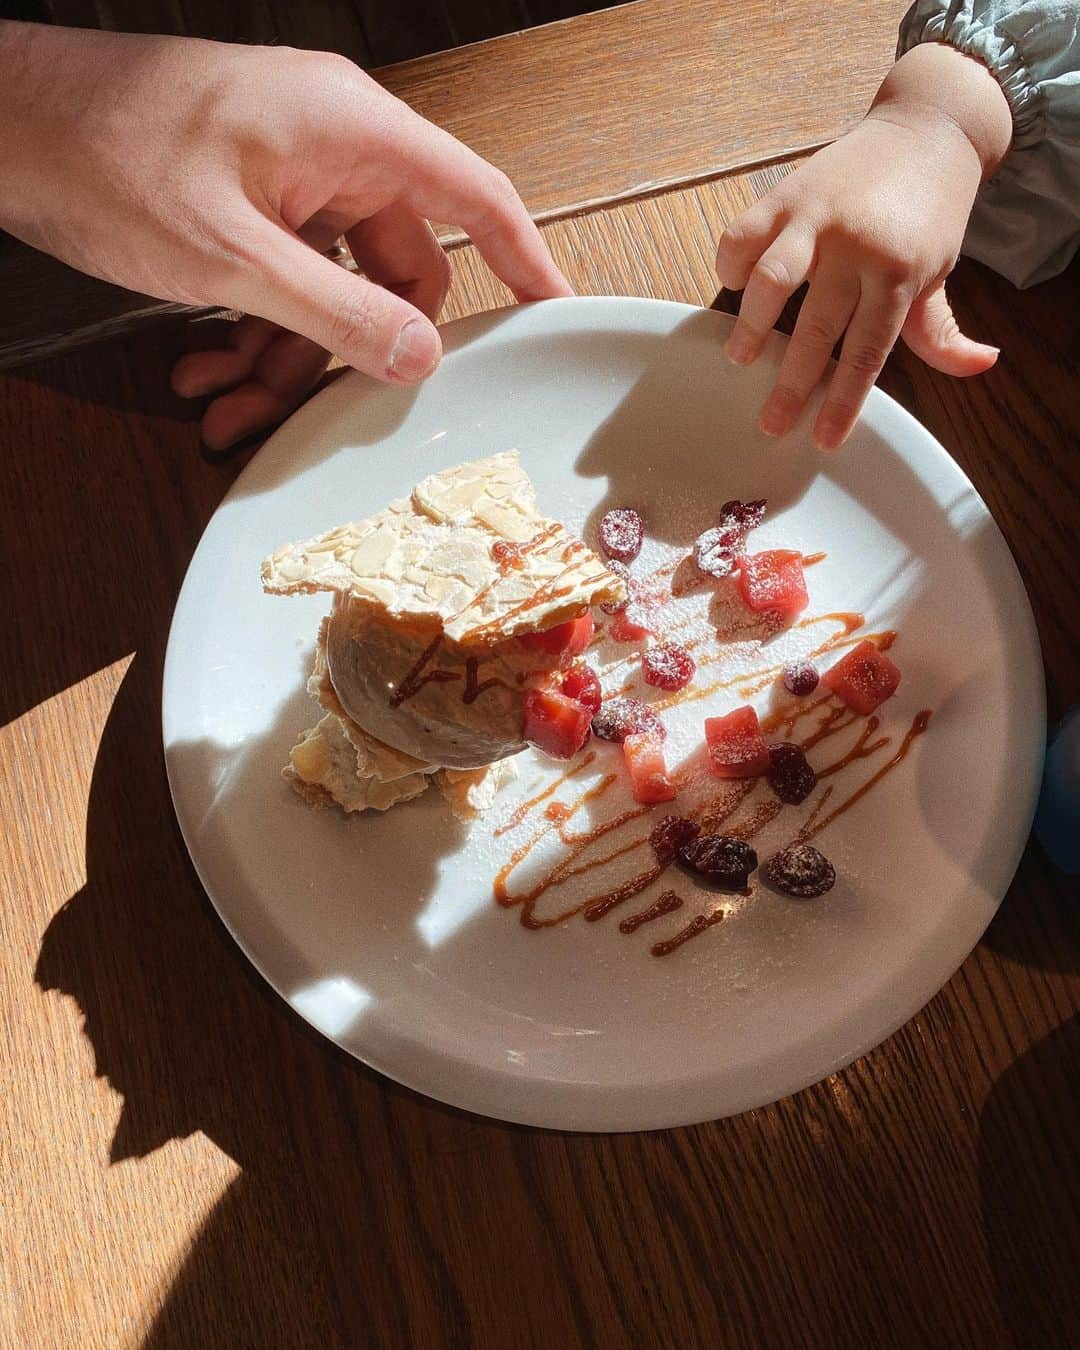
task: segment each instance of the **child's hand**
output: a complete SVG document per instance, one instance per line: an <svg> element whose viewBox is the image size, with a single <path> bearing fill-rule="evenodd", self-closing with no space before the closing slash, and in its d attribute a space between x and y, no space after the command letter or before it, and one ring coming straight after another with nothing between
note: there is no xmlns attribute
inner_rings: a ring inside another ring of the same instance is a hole
<svg viewBox="0 0 1080 1350"><path fill-rule="evenodd" d="M816 155L731 225L719 242L716 271L723 286L744 291L739 316L727 344L728 355L740 365L754 362L789 297L807 279L810 284L773 390L760 413L761 431L779 437L793 426L827 367L833 346L843 338L841 353L812 433L820 447L833 450L846 438L898 335L929 365L950 375L975 375L994 365L998 352L961 334L945 297L944 281L957 259L976 190L1008 150L1012 119L1000 88L983 66L947 47L914 48L895 66L863 124Z"/></svg>
<svg viewBox="0 0 1080 1350"><path fill-rule="evenodd" d="M345 59L321 53L0 23L0 226L81 270L164 299L240 310L248 314L228 351L187 356L173 375L178 391L192 395L237 386L211 406L203 426L207 443L220 447L283 415L299 402L326 364L325 349L377 378L411 384L432 372L442 352L434 320L448 284L449 265L426 220L453 222L467 231L492 269L522 301L571 293L509 180L451 136L419 117ZM358 278L321 254L343 234L366 275Z"/></svg>

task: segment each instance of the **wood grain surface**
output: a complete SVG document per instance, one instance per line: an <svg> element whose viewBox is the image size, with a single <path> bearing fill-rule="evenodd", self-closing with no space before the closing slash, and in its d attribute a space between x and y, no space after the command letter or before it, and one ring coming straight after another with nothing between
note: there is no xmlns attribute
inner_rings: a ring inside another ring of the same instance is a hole
<svg viewBox="0 0 1080 1350"><path fill-rule="evenodd" d="M373 72L383 85L512 175L529 209L540 219L578 213L583 207L646 194L663 186L705 180L737 167L788 157L832 140L861 117L894 57L898 22L906 6L893 0L849 0L842 9L795 0L638 0L632 4Z"/></svg>
<svg viewBox="0 0 1080 1350"><path fill-rule="evenodd" d="M1080 897L1031 844L997 918L961 970L922 1012L875 1052L800 1095L729 1121L634 1136L574 1136L501 1125L438 1106L365 1070L312 1033L265 987L216 918L195 877L173 819L160 747L161 667L172 607L197 538L245 457L215 463L200 454L195 409L169 394L166 373L186 333L162 327L0 376L0 570L5 641L0 753L0 1344L24 1350L113 1347L544 1347L811 1347L815 1350L1052 1350L1076 1343L1080 1195ZM951 287L961 325L1004 349L1000 366L981 381L952 382L897 352L883 382L955 454L989 504L1016 556L1037 612L1054 715L1077 698L1080 615L1075 574L1078 358L1067 337L1080 300L1080 268L1027 294L964 262ZM712 301L712 241L722 222L776 170L657 196L547 227L557 257L580 290ZM470 249L455 253L454 313L484 308L500 298Z"/></svg>
<svg viewBox="0 0 1080 1350"><path fill-rule="evenodd" d="M23 0L15 17L117 31L166 33L227 41L269 43L341 52L364 66L383 65L610 6L620 0L310 0L302 5L278 0L162 0Z"/></svg>
<svg viewBox="0 0 1080 1350"><path fill-rule="evenodd" d="M510 173L533 213L542 218L578 213L586 206L655 192L660 185L703 180L833 139L862 114L891 60L902 3L897 0L848 0L839 18L835 7L790 0L639 0L630 4L374 72L389 89ZM29 248L0 248L0 369L143 324L176 308L77 274ZM327 46L359 59L362 28L355 5L332 6L333 23L320 5L290 8L260 5L208 7L193 3L176 6L170 31L189 31L210 8L266 40L282 26L283 39L307 46ZM530 2L529 18L569 13L570 4ZM385 26L405 19L391 7L369 6ZM125 6L105 6L104 14L132 18ZM479 13L470 28L459 25L459 36L481 32Z"/></svg>

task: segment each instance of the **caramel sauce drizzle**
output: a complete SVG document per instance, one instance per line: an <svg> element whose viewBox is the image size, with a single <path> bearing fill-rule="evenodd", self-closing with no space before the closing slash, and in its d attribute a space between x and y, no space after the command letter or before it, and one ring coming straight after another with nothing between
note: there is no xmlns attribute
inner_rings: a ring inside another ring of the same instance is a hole
<svg viewBox="0 0 1080 1350"><path fill-rule="evenodd" d="M583 855L599 839L633 820L652 814L655 808L645 806L627 809L586 831L572 831L566 825L585 804L602 796L617 779L612 773L571 802L549 801L544 811L545 823L517 849L495 878L495 898L502 907L521 907L521 925L532 930L555 926L581 913L590 923L599 920L655 882L669 864L656 863L609 890L588 897L550 917L536 916L537 901L548 891L649 844L649 833L634 837L617 848L582 862ZM914 739L925 730L931 715L928 709L917 714L896 755L822 819L822 813L834 791L833 784L824 787L795 841L803 843L816 836L852 806L905 758ZM555 830L570 851L528 891L512 892L508 885L511 874L546 835ZM689 813L709 834L734 815L757 784L749 780L728 784L723 792ZM889 741L888 736L871 741L880 721L871 716L851 750L818 773L826 777L858 759L866 758ZM785 806L777 798L760 802L749 817L730 826L727 833L749 841L781 813ZM520 805L495 833L500 834L522 822L530 810L553 795L559 786L596 760L591 751L581 763L568 770L546 790ZM724 918L724 909L694 919L671 938L652 947L653 955L667 955ZM627 933L682 906L681 898L667 891L651 907L622 921L619 931ZM812 736L815 743L850 726L852 721L838 718ZM820 700L799 710L803 716L828 700ZM685 768L678 776L684 783L692 772Z"/></svg>
<svg viewBox="0 0 1080 1350"><path fill-rule="evenodd" d="M619 931L624 934L631 934L645 924L662 917L682 907L684 902L674 891L664 891L654 903L645 909L624 918L619 922Z"/></svg>
<svg viewBox="0 0 1080 1350"><path fill-rule="evenodd" d="M478 681L479 658L470 657L466 659L466 668L465 685L462 695L462 703L471 704L482 694L490 688L500 686L507 688L513 688L498 677L490 677L482 682Z"/></svg>
<svg viewBox="0 0 1080 1350"><path fill-rule="evenodd" d="M653 703L654 709L659 712L680 704L700 700L720 690L737 687L740 695L750 697L768 686L783 669L785 663L780 662L701 685L692 684ZM864 616L856 613L836 612L801 621L797 626L801 628L824 622L836 622L840 625L836 631L811 650L807 659L812 659L856 644L864 640L873 641L882 652L888 650L896 639L895 629L853 636L865 621ZM726 654L719 652L710 652L696 660L699 669L721 662ZM698 644L687 644L690 650Z"/></svg>
<svg viewBox="0 0 1080 1350"><path fill-rule="evenodd" d="M495 838L522 824L532 810L546 800L545 823L515 850L494 881L495 898L502 907L520 907L521 925L532 930L555 926L579 914L593 923L652 885L671 864L657 862L611 889L589 897L551 917L537 917L536 906L545 893L651 843L647 832L602 855L582 861L584 854L601 838L631 821L653 813L653 806L626 810L586 831L569 830L568 823L587 802L601 797L617 778L610 774L570 803L550 800L563 784L596 761L592 751L542 791L521 804L493 833ZM859 717L829 693L815 700L797 699L778 708L762 720L762 731L790 737L801 720L817 713L815 727L797 743L806 751L854 725ZM904 759L914 739L926 729L931 711L919 712L895 755L826 816L821 815L834 792L831 783L822 790L796 839L801 843L815 837L848 810ZM893 629L863 635L864 615L846 610L801 619L799 629L827 623L836 628L808 654L810 660L868 639L885 651L897 640ZM700 686L692 686L651 704L658 711L735 686L747 698L774 681L785 663L777 663ZM553 829L569 852L527 891L510 891L509 876ZM732 817L756 786L755 780L726 784L722 793L687 812L710 834ZM874 737L881 720L871 715L851 748L842 757L816 771L819 779L833 775L858 760L868 758L890 742L891 736ZM651 945L652 956L665 957L724 919L727 910L722 906L698 915L670 937ZM668 889L649 906L620 920L619 931L626 935L683 907L684 900ZM782 812L785 804L775 797L759 803L747 818L728 827L728 833L745 840L753 838ZM650 574L651 582L674 575L687 559L681 557ZM698 658L698 668L720 663L726 654L717 650ZM824 561L827 555L822 551L803 557L804 568ZM675 775L682 788L695 774L688 765ZM662 633L666 639L686 624L674 624ZM608 669L616 669L635 657L631 652ZM698 637L685 644L689 650L699 647L705 639ZM547 597L547 589L515 611ZM628 692L637 682L631 678L619 692ZM564 550L562 562L573 556L573 546Z"/></svg>
<svg viewBox="0 0 1080 1350"><path fill-rule="evenodd" d="M808 832L812 830L814 825L833 793L835 785L829 785L823 789L794 842L803 843Z"/></svg>
<svg viewBox="0 0 1080 1350"><path fill-rule="evenodd" d="M924 709L916 715L896 754L824 818L813 825L809 832L800 832L799 842L805 842L817 836L833 822L847 811L882 779L894 770L906 757L914 740L925 732L932 714L931 710Z"/></svg>
<svg viewBox="0 0 1080 1350"><path fill-rule="evenodd" d="M550 600L559 599L572 592L573 587L559 584L574 565L572 560L587 548L579 540L572 540L563 546L560 561L566 564L559 573L537 589L525 600L498 619L472 629L465 635L467 640L476 641L500 632L507 622ZM524 544L517 546L517 558L519 567L521 557L532 552L546 553L551 551L550 545L554 537L563 530L558 523L553 523ZM488 594L496 583L492 583L469 603L475 605ZM500 563L501 576L505 573ZM594 580L602 579L599 574Z"/></svg>
<svg viewBox="0 0 1080 1350"><path fill-rule="evenodd" d="M699 914L670 938L655 943L650 947L651 954L655 957L667 956L676 950L686 942L704 933L707 929L723 920L725 916L723 907L714 909L710 914Z"/></svg>
<svg viewBox="0 0 1080 1350"><path fill-rule="evenodd" d="M553 796L555 792L569 780L592 765L596 758L596 751L589 751L584 757L558 777L543 791L521 803L507 819L493 831L493 837L498 837L520 825L533 807Z"/></svg>
<svg viewBox="0 0 1080 1350"><path fill-rule="evenodd" d="M389 706L395 709L418 692L426 684L432 682L443 682L460 679L460 673L438 669L422 675L425 668L435 656L442 641L441 633L424 650L420 657L397 686L389 700Z"/></svg>
<svg viewBox="0 0 1080 1350"><path fill-rule="evenodd" d="M425 669L437 653L442 640L441 633L428 646L414 665L396 687L389 700L390 707L395 709L414 696L428 683L442 683L462 679L461 673L453 670L437 669L424 673ZM479 677L480 658L468 657L465 663L464 687L460 699L465 704L471 704L488 689L499 686L510 689L514 687L495 675L480 682Z"/></svg>
<svg viewBox="0 0 1080 1350"><path fill-rule="evenodd" d="M852 748L838 760L816 771L819 780L839 771L857 759L868 758L889 743L892 737L883 736L871 742L870 738L880 725L880 720L875 716L870 716L861 730ZM851 725L850 721L843 724Z"/></svg>
<svg viewBox="0 0 1080 1350"><path fill-rule="evenodd" d="M727 833L733 837L748 841L769 824L784 809L784 803L777 798L762 801L745 821L739 822L730 827Z"/></svg>
<svg viewBox="0 0 1080 1350"><path fill-rule="evenodd" d="M587 898L556 916L539 918L535 914L536 903L544 893L646 843L648 839L637 839L606 855L578 865L580 858L589 847L610 832L649 813L651 808L647 806L632 808L617 814L588 831L574 832L567 830L566 824L586 803L603 795L618 778L613 774L606 776L571 803L550 802L545 810L546 823L517 848L495 878L494 891L497 902L504 907L521 906L521 924L530 929L550 927L578 914L595 902L606 899L609 892ZM512 893L508 887L509 876L547 834L556 829L560 839L569 849L568 854L528 891ZM632 878L627 886L641 878Z"/></svg>
<svg viewBox="0 0 1080 1350"><path fill-rule="evenodd" d="M557 523L553 523L520 545L509 540L498 539L491 545L490 553L498 568L498 577L483 588L469 602L466 609L479 605L511 570L521 569L528 554L535 552L547 553L551 550L545 546L561 528ZM486 635L489 628L497 630L502 621L491 623L470 631L466 636L470 641ZM521 606L512 613L520 612Z"/></svg>
<svg viewBox="0 0 1080 1350"><path fill-rule="evenodd" d="M745 780L740 782L732 783L722 795L709 801L698 815L693 816L700 826L703 834L715 833L720 825L730 818L750 793L754 790L755 784L752 780Z"/></svg>
<svg viewBox="0 0 1080 1350"><path fill-rule="evenodd" d="M613 909L644 890L662 874L665 865L657 864L652 868L647 870L630 879L618 887L590 901L584 908L584 916L587 921L595 921L604 917Z"/></svg>

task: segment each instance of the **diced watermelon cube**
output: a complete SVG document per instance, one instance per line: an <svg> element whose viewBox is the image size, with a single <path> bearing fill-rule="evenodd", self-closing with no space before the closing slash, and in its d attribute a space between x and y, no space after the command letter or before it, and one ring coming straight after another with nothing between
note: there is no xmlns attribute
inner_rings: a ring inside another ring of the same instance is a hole
<svg viewBox="0 0 1080 1350"><path fill-rule="evenodd" d="M754 612L774 611L786 620L803 611L809 603L801 553L789 550L771 550L746 556L741 562L738 580L739 591L747 606Z"/></svg>
<svg viewBox="0 0 1080 1350"><path fill-rule="evenodd" d="M526 741L556 759L570 759L581 747L589 737L592 714L588 708L550 687L527 690L524 700L523 736Z"/></svg>
<svg viewBox="0 0 1080 1350"><path fill-rule="evenodd" d="M651 630L640 620L644 617L638 610L632 613L627 609L618 613L613 617L610 627L610 636L615 641L624 642L639 641L650 635Z"/></svg>
<svg viewBox="0 0 1080 1350"><path fill-rule="evenodd" d="M762 735L757 714L752 706L744 705L725 715L706 719L705 730L711 767L718 776L725 779L737 779L757 777L767 772L771 762L768 747Z"/></svg>
<svg viewBox="0 0 1080 1350"><path fill-rule="evenodd" d="M892 660L870 640L864 640L852 649L821 677L820 683L838 696L859 715L869 715L895 692L901 680L901 672Z"/></svg>
<svg viewBox="0 0 1080 1350"><path fill-rule="evenodd" d="M543 631L521 634L520 639L523 644L531 649L553 654L565 653L576 656L585 650L592 639L594 631L594 622L590 613Z"/></svg>
<svg viewBox="0 0 1080 1350"><path fill-rule="evenodd" d="M595 671L584 662L578 661L562 675L561 693L586 707L594 717L599 710L602 699L602 691L600 681Z"/></svg>
<svg viewBox="0 0 1080 1350"><path fill-rule="evenodd" d="M667 771L662 740L651 732L629 734L622 743L624 756L631 776L633 797L636 801L644 805L673 800L676 795L676 788Z"/></svg>

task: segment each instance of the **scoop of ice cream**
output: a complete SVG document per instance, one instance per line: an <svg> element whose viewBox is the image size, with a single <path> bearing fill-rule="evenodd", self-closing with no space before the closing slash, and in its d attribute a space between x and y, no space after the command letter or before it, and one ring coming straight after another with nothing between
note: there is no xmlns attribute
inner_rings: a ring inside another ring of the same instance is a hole
<svg viewBox="0 0 1080 1350"><path fill-rule="evenodd" d="M522 735L524 694L538 668L557 666L559 657L528 650L514 639L493 646L469 647L451 642L442 632L407 628L387 617L381 608L338 594L326 631L326 659L335 694L349 718L378 740L427 764L456 769L473 769L501 760L526 748Z"/></svg>

